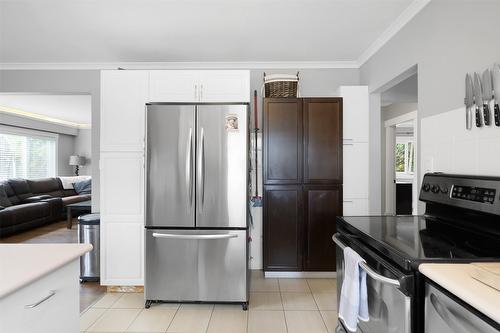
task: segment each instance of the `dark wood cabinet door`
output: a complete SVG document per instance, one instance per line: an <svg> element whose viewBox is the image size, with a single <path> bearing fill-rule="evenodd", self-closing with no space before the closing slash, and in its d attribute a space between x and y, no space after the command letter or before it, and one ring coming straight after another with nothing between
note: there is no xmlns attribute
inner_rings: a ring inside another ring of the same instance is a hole
<svg viewBox="0 0 500 333"><path fill-rule="evenodd" d="M263 227L264 231L264 270L271 270L296 271L302 269L302 256L303 242L302 221L303 201L302 187L294 185L274 185L274 186L264 186L264 223Z"/></svg>
<svg viewBox="0 0 500 333"><path fill-rule="evenodd" d="M304 183L333 184L342 184L342 98L303 98L304 136Z"/></svg>
<svg viewBox="0 0 500 333"><path fill-rule="evenodd" d="M263 163L264 167L263 174L265 184L298 184L302 182L302 148L303 144L302 131L302 123L303 119L302 110L302 100L293 98L266 98L264 101L264 129L263 133L264 137Z"/></svg>
<svg viewBox="0 0 500 333"><path fill-rule="evenodd" d="M335 244L333 243L332 236L336 231L336 217L342 215L342 197L341 186L310 185L312 186L304 186L304 200L305 204L304 211L305 246L304 255L304 270L311 271L336 271L336 265Z"/></svg>

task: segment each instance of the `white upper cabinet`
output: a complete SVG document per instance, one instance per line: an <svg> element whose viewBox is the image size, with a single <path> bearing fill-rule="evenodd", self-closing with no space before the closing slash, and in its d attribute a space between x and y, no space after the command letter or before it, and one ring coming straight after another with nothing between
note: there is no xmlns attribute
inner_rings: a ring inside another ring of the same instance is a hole
<svg viewBox="0 0 500 333"><path fill-rule="evenodd" d="M250 76L249 71L243 70L152 70L150 76L150 102L157 102L250 102Z"/></svg>
<svg viewBox="0 0 500 333"><path fill-rule="evenodd" d="M200 85L199 90L200 96L199 100L202 102L250 102L250 80L249 71L242 70L238 71L218 70L212 70L210 71L200 71L199 82Z"/></svg>
<svg viewBox="0 0 500 333"><path fill-rule="evenodd" d="M187 70L154 70L150 72L150 102L195 102L199 101L199 82L198 84L199 71Z"/></svg>
<svg viewBox="0 0 500 333"><path fill-rule="evenodd" d="M343 86L339 88L339 96L343 98L343 134L344 142L368 142L369 134L369 95L367 86Z"/></svg>
<svg viewBox="0 0 500 333"><path fill-rule="evenodd" d="M101 72L101 116L100 151L142 151L144 148L144 129L145 125L144 121L145 103L148 102L149 88L149 72L140 70L106 70Z"/></svg>

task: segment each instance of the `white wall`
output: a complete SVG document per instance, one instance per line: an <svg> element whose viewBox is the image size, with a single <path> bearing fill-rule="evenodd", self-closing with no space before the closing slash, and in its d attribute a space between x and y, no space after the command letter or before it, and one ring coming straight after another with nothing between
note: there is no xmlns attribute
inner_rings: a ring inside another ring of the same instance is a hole
<svg viewBox="0 0 500 333"><path fill-rule="evenodd" d="M57 163L58 169L57 176L70 176L74 174L74 167L69 165L69 158L74 152L75 137L63 134L60 134L58 138L58 159Z"/></svg>
<svg viewBox="0 0 500 333"><path fill-rule="evenodd" d="M360 84L368 84L372 93L412 67L418 64L418 121L426 117L456 109L464 104L464 78L466 72L482 71L500 60L500 54L498 14L500 10L500 0L433 0L360 68ZM372 196L380 192L381 188L374 177L371 177L370 191ZM481 24L469 24L472 13L481 13ZM376 170L381 163L380 157L373 156L371 169ZM375 120L369 129L375 134L379 131L380 126ZM444 123L442 127L443 133L453 129L450 124ZM418 134L419 140L428 135L423 130ZM420 149L416 160L419 161L424 151ZM382 140L371 135L374 144ZM377 109L370 109L376 118Z"/></svg>
<svg viewBox="0 0 500 333"><path fill-rule="evenodd" d="M84 156L86 159L86 165L79 167L79 175L92 175L92 129L79 129L78 134L75 138L74 143L74 153L77 155Z"/></svg>

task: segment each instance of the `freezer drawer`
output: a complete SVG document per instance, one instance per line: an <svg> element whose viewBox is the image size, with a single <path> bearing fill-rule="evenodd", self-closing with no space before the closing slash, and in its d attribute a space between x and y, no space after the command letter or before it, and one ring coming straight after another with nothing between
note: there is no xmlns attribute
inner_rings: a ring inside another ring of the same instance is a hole
<svg viewBox="0 0 500 333"><path fill-rule="evenodd" d="M247 230L183 230L147 229L145 235L146 250L145 295L146 300L181 301L234 302L247 302Z"/></svg>
<svg viewBox="0 0 500 333"><path fill-rule="evenodd" d="M426 283L425 294L425 333L467 333L471 332L480 333L500 332L496 329L475 314L461 305L451 298L430 284Z"/></svg>

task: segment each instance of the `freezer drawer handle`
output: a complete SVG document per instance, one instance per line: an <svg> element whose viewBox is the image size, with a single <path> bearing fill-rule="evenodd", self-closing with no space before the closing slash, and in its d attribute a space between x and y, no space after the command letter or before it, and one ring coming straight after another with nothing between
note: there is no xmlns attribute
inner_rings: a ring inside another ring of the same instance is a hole
<svg viewBox="0 0 500 333"><path fill-rule="evenodd" d="M394 285L398 287L400 287L400 282L396 279L391 279L380 274L375 271L371 268L367 264L363 262L364 263L360 263L360 267L364 270L365 270L368 275L375 280L376 280L383 283ZM338 233L332 236L333 241L343 250L346 248L346 245L342 243L342 242L338 237Z"/></svg>
<svg viewBox="0 0 500 333"><path fill-rule="evenodd" d="M200 235L178 234L170 234L156 233L152 233L153 237L158 238L176 239L195 240L204 240L225 239L236 238L239 236L236 234L216 234Z"/></svg>
<svg viewBox="0 0 500 333"><path fill-rule="evenodd" d="M463 328L463 325L467 325L468 322L471 326L473 323L466 320L458 315L458 312L455 316L446 306L439 301L437 296L433 292L430 295L430 302L438 314L441 318L454 332L459 333L465 333L470 331ZM476 333L481 331L474 326Z"/></svg>
<svg viewBox="0 0 500 333"><path fill-rule="evenodd" d="M35 308L36 307L47 300L52 297L57 293L53 290L49 292L49 294L40 300L34 303L27 305L23 306L27 309Z"/></svg>

